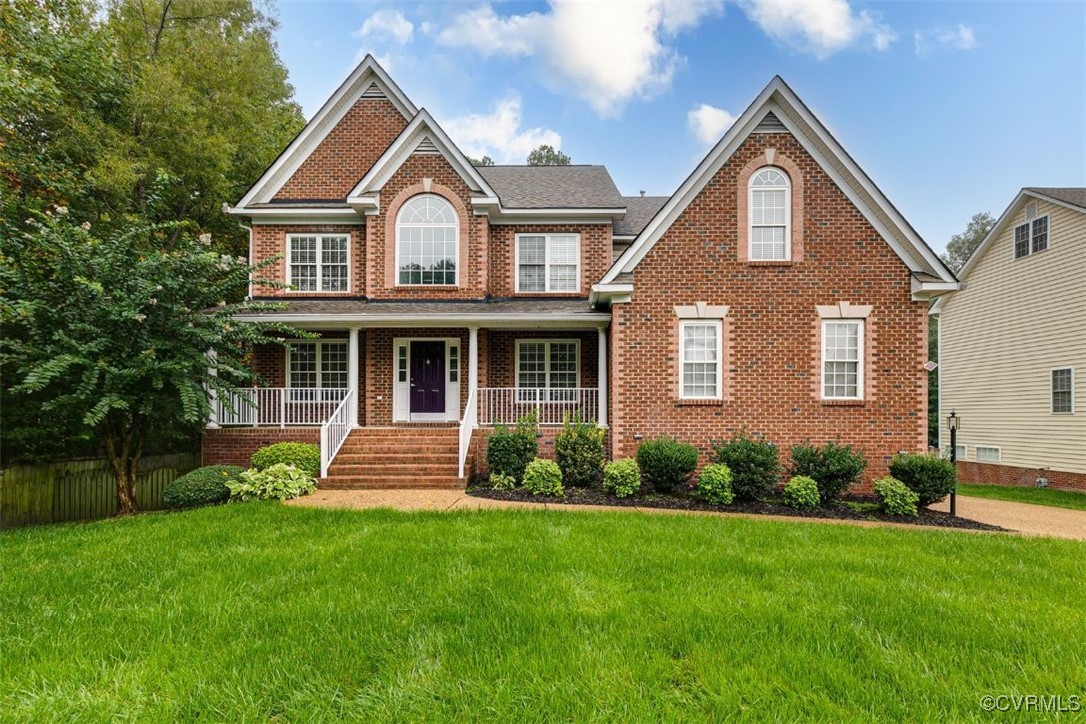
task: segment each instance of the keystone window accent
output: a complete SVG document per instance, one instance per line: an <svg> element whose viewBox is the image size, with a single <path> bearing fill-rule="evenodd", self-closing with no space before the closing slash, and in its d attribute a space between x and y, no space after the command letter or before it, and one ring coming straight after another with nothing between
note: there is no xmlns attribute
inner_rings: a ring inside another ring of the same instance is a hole
<svg viewBox="0 0 1086 724"><path fill-rule="evenodd" d="M722 350L723 340L721 320L680 321L680 399L702 399L711 400L722 399Z"/></svg>
<svg viewBox="0 0 1086 724"><path fill-rule="evenodd" d="M423 194L412 198L405 203L398 214L396 228L396 247L397 285L457 286L457 268L459 233L459 219L452 205L444 198L435 194Z"/></svg>
<svg viewBox="0 0 1086 724"><path fill-rule="evenodd" d="M344 234L293 234L288 236L287 282L298 292L349 292L349 237Z"/></svg>
<svg viewBox="0 0 1086 724"><path fill-rule="evenodd" d="M864 324L863 320L825 320L822 324L822 398L828 400L862 400L864 371L863 366L863 344Z"/></svg>
<svg viewBox="0 0 1086 724"><path fill-rule="evenodd" d="M1001 461L1001 449L997 447L985 446L975 445L976 459L979 462L995 462L997 463Z"/></svg>
<svg viewBox="0 0 1086 724"><path fill-rule="evenodd" d="M288 354L288 372L287 379L291 401L326 401L333 400L334 396L320 391L348 388L348 345L346 339L333 341L305 341L291 342Z"/></svg>
<svg viewBox="0 0 1086 724"><path fill-rule="evenodd" d="M1074 402L1073 398L1074 380L1073 368L1059 368L1051 370L1051 412L1055 414L1074 414Z"/></svg>
<svg viewBox="0 0 1086 724"><path fill-rule="evenodd" d="M775 167L766 167L757 171L751 178L749 185L749 259L753 261L786 260L791 259L791 183L786 173Z"/></svg>
<svg viewBox="0 0 1086 724"><path fill-rule="evenodd" d="M579 387L580 354L578 340L518 340L516 344L517 354L516 378L518 391L517 402L566 401L575 399L575 389Z"/></svg>
<svg viewBox="0 0 1086 724"><path fill-rule="evenodd" d="M1048 246L1049 228L1049 216L1043 216L1014 227L1014 258L1017 259L1046 250Z"/></svg>
<svg viewBox="0 0 1086 724"><path fill-rule="evenodd" d="M520 234L516 238L517 277L516 292L577 292L580 288L579 270L580 248L580 238L578 234Z"/></svg>

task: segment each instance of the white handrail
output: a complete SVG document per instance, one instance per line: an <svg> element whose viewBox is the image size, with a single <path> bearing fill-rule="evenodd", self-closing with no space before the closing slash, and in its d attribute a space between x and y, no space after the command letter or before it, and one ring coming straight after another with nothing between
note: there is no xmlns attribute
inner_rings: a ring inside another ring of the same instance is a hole
<svg viewBox="0 0 1086 724"><path fill-rule="evenodd" d="M464 478L466 460L472 435L478 424L478 418L477 389L472 389L469 393L463 418L460 423L459 434L459 458L458 477Z"/></svg>
<svg viewBox="0 0 1086 724"><path fill-rule="evenodd" d="M538 412L538 424L542 426L558 426L563 424L567 418L578 414L586 422L599 420L599 390L595 388L479 388L478 421L480 425L513 425L520 418L534 411Z"/></svg>
<svg viewBox="0 0 1086 724"><path fill-rule="evenodd" d="M346 395L329 418L321 425L320 434L321 468L321 478L327 477L329 466L350 433L351 428L349 408L354 402L354 390L348 390Z"/></svg>
<svg viewBox="0 0 1086 724"><path fill-rule="evenodd" d="M317 426L323 424L343 401L349 390L345 388L236 388L216 398L216 421L219 426L277 426L281 428L289 426Z"/></svg>

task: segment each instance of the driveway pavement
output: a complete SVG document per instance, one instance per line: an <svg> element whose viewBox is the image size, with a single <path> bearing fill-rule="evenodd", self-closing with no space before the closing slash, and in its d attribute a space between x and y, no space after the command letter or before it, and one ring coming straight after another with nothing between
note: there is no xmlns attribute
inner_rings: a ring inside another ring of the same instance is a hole
<svg viewBox="0 0 1086 724"><path fill-rule="evenodd" d="M1086 540L1086 511L965 496L957 496L957 515L981 522L996 525L1028 535ZM949 511L949 499L932 506L933 510Z"/></svg>

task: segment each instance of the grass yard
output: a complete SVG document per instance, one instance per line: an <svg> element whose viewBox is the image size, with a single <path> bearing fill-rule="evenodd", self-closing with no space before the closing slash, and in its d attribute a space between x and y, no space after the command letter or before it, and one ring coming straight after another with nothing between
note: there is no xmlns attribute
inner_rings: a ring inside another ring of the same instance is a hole
<svg viewBox="0 0 1086 724"><path fill-rule="evenodd" d="M959 483L957 487L959 494L968 496L1072 509L1077 510L1086 510L1086 493L1045 488L1014 486L979 485Z"/></svg>
<svg viewBox="0 0 1086 724"><path fill-rule="evenodd" d="M0 717L15 719L246 719L318 720L346 717L370 720L661 720L743 717L777 720L986 719L979 700L986 694L1086 695L1086 544L1000 535L631 513L496 511L445 514L318 510L252 503L122 520L18 530L0 533Z"/></svg>

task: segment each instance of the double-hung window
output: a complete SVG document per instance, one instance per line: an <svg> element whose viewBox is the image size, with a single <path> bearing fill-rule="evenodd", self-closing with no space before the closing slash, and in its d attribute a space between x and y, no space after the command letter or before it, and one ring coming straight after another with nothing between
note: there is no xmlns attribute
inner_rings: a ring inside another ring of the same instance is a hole
<svg viewBox="0 0 1086 724"><path fill-rule="evenodd" d="M1048 246L1049 236L1049 216L1042 216L1016 226L1014 230L1014 258L1017 259L1046 250Z"/></svg>
<svg viewBox="0 0 1086 724"><path fill-rule="evenodd" d="M516 291L520 293L531 292L578 292L580 288L579 270L580 250L580 238L578 234L522 234L516 236L516 260L517 272Z"/></svg>
<svg viewBox="0 0 1086 724"><path fill-rule="evenodd" d="M723 355L722 322L718 320L680 321L680 398L695 400L700 399L713 400L722 398L722 361Z"/></svg>
<svg viewBox="0 0 1086 724"><path fill-rule="evenodd" d="M1051 370L1051 413L1056 414L1074 414L1074 373L1073 368L1067 368L1059 368Z"/></svg>
<svg viewBox="0 0 1086 724"><path fill-rule="evenodd" d="M518 402L549 402L574 400L579 383L579 343L575 340L518 340L516 344L517 354L517 366L516 373Z"/></svg>
<svg viewBox="0 0 1086 724"><path fill-rule="evenodd" d="M348 349L346 340L334 340L332 341L305 341L291 342L288 354L288 385L290 389L290 400L294 402L337 401L339 392L348 388Z"/></svg>
<svg viewBox="0 0 1086 724"><path fill-rule="evenodd" d="M298 292L349 292L349 237L345 234L293 234L288 236L288 283Z"/></svg>
<svg viewBox="0 0 1086 724"><path fill-rule="evenodd" d="M766 167L757 171L751 178L749 185L749 261L784 261L791 259L791 185L788 177L780 168Z"/></svg>
<svg viewBox="0 0 1086 724"><path fill-rule="evenodd" d="M863 351L864 321L859 319L849 320L835 320L822 321L822 398L828 400L856 400L863 399L863 380L864 376Z"/></svg>

